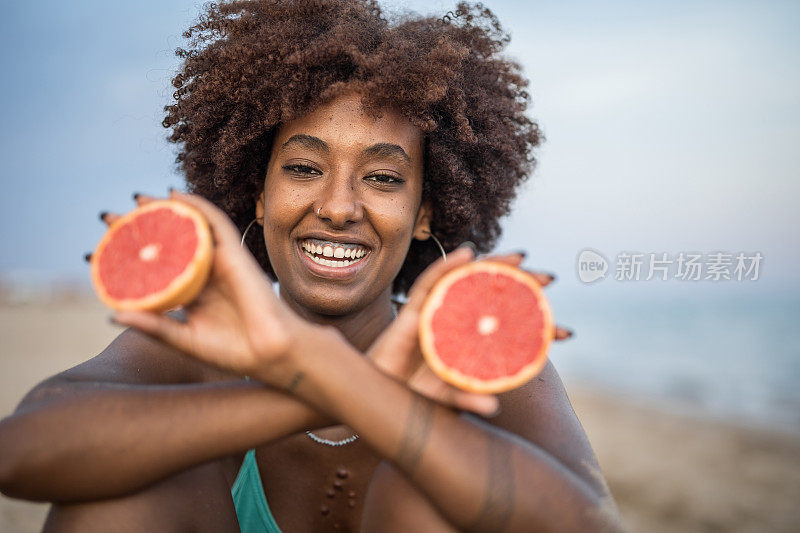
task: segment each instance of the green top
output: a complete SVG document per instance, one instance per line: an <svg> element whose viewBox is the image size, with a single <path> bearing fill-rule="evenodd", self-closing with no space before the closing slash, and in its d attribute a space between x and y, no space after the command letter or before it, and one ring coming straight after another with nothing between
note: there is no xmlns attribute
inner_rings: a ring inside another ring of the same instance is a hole
<svg viewBox="0 0 800 533"><path fill-rule="evenodd" d="M247 452L231 491L237 516L242 533L282 533L274 519L267 503L255 456L255 450L251 449Z"/></svg>

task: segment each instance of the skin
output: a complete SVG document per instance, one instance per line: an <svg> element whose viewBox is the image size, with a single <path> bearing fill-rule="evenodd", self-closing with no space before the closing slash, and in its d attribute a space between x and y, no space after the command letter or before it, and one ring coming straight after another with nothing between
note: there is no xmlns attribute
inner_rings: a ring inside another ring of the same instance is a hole
<svg viewBox="0 0 800 533"><path fill-rule="evenodd" d="M418 349L418 310L435 281L448 270L473 259L471 249L460 248L422 274L409 294L409 301L395 319L388 291L413 238L425 238L430 214L421 202L422 134L389 109L380 120L361 114L356 95L345 95L279 130L255 215L266 221L263 230L271 261L281 284L280 301L254 259L238 247L240 235L224 214L203 199L174 193L172 197L201 209L210 221L216 242L212 280L196 302L186 308L186 321L143 313L118 313L117 321L132 326L98 357L43 383L28 395L14 415L0 424L0 486L8 495L58 501L45 529L59 531L110 528L135 531L201 529L236 530L229 492L244 450L254 447L271 510L286 531L326 530L338 523L343 530L523 531L620 529L615 509L588 442L551 363L528 385L495 398L462 393L447 386L426 369ZM305 266L296 241L310 230L357 237L371 249L363 268L349 280L322 280ZM329 428L316 433L337 440L358 431L359 441L337 450L311 442L303 429ZM364 150L378 143L397 145L410 157L404 163L395 158L365 158ZM372 177L383 172L400 176L404 184L377 188ZM296 134L323 140L329 150L295 142L283 147ZM454 410L452 406L486 414L494 410L498 399L503 413L489 420ZM81 428L56 441L42 437L63 426ZM301 161L319 171L302 174L285 166ZM522 257L511 255L495 259L518 265ZM335 476L340 467L349 470L345 480ZM191 504L199 499L210 502L206 509Z"/></svg>

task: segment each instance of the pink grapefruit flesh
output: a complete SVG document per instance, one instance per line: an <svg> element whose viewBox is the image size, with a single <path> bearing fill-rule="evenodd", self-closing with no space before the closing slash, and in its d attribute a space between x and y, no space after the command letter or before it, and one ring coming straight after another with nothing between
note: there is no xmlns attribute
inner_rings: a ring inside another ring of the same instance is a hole
<svg viewBox="0 0 800 533"><path fill-rule="evenodd" d="M554 326L550 306L539 284L533 276L518 268L500 262L478 261L455 269L441 278L430 293L422 309L420 321L420 338L422 351L428 365L443 380L464 390L483 393L498 393L513 389L529 381L542 369L546 362L548 348L554 334Z"/></svg>
<svg viewBox="0 0 800 533"><path fill-rule="evenodd" d="M213 246L209 227L203 215L187 204L173 200L158 200L146 204L113 222L91 256L91 272L93 284L99 298L110 307L119 310L163 311L187 304L196 297L207 281L212 262Z"/></svg>

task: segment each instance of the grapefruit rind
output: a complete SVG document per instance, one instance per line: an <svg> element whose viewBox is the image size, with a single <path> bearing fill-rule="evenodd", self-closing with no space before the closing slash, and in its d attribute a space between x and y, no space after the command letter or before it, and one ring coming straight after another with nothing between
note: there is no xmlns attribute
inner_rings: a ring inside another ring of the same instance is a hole
<svg viewBox="0 0 800 533"><path fill-rule="evenodd" d="M554 325L551 309L540 285L536 279L525 271L504 263L488 261L477 261L457 268L444 275L435 285L423 306L420 316L420 342L422 354L430 368L444 381L460 389L475 393L494 394L511 390L520 386L527 382L540 372L546 363L548 346L554 337ZM543 319L541 347L530 362L514 374L490 380L476 378L444 364L437 354L434 343L434 333L431 325L434 314L440 308L449 289L454 283L466 276L479 272L491 273L509 276L530 288L537 295L536 299Z"/></svg>
<svg viewBox="0 0 800 533"><path fill-rule="evenodd" d="M112 223L91 256L91 272L92 282L99 299L108 306L119 311L125 310L163 312L188 303L196 297L205 285L210 273L213 257L213 241L208 223L203 215L195 208L174 200L157 200L148 203L123 216ZM106 246L120 229L141 214L166 207L181 216L192 219L198 241L194 255L181 274L173 279L166 288L144 298L122 299L113 297L107 292L99 274L99 260Z"/></svg>

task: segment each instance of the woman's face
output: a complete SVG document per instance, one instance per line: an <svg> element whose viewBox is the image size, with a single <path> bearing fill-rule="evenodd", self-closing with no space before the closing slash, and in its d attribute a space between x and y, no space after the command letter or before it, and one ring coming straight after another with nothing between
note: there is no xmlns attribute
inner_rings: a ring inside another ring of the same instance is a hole
<svg viewBox="0 0 800 533"><path fill-rule="evenodd" d="M386 110L379 120L363 114L358 93L347 93L311 113L281 126L275 136L265 179L263 197L258 201L257 216L264 216L264 236L270 262L279 281L284 298L306 310L325 315L344 315L363 310L382 296L388 301L392 284L404 261L412 238L427 239L430 211L421 205L423 166L423 133L396 112Z"/></svg>

